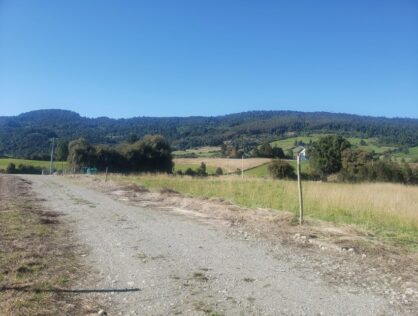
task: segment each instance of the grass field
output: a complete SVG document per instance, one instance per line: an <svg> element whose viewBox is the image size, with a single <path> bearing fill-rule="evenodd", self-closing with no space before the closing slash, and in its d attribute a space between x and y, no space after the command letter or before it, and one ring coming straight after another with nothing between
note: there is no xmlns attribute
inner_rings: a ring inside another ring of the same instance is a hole
<svg viewBox="0 0 418 316"><path fill-rule="evenodd" d="M393 155L397 158L398 158L402 159L403 157L406 161L411 160L417 160L418 162L418 146L414 147L412 147L407 150L409 151L407 154L403 153L397 153Z"/></svg>
<svg viewBox="0 0 418 316"><path fill-rule="evenodd" d="M393 149L396 147L384 146L379 145L376 138L369 138L363 139L366 143L366 145L360 145L362 138L350 137L346 139L355 147L362 149L369 152L373 151L377 153L383 153ZM317 141L321 137L328 135L326 134L313 134L309 136L292 137L280 140L275 141L271 143L272 146L276 145L281 148L285 151L289 149L293 149L295 147L294 142L297 141L301 141L307 144L311 141L313 142Z"/></svg>
<svg viewBox="0 0 418 316"><path fill-rule="evenodd" d="M380 238L399 245L405 245L418 249L418 186L408 186L397 184L348 184L312 182L306 181L303 185L306 215L309 217L342 224L352 224L371 231ZM267 179L247 178L243 180L238 177L228 177L201 179L187 177L159 176L148 176L116 177L116 181L126 181L143 185L152 189L159 189L165 187L171 188L181 193L196 197L219 197L238 205L255 208L259 207L298 212L297 185L295 181L282 181Z"/></svg>
<svg viewBox="0 0 418 316"><path fill-rule="evenodd" d="M214 157L219 156L221 147L215 147L207 146L205 147L200 147L192 149L182 150L173 151L172 153L174 157L179 157L193 154L197 156L198 157Z"/></svg>
<svg viewBox="0 0 418 316"><path fill-rule="evenodd" d="M292 137L279 140L270 143L272 147L273 146L276 146L275 145L283 149L284 151L295 148L294 142L297 141L301 141L307 144L308 143L312 140L312 142L316 141L321 137L327 135L325 134L313 134L309 136L304 136Z"/></svg>
<svg viewBox="0 0 418 316"><path fill-rule="evenodd" d="M175 164L174 168L174 172L180 171L184 172L189 168L195 170L200 166L200 162L199 164ZM206 172L209 174L215 174L216 168L212 166L206 166Z"/></svg>
<svg viewBox="0 0 418 316"><path fill-rule="evenodd" d="M1 171L6 169L8 164L13 162L16 166L16 167L21 164L24 165L33 165L31 166L42 168L49 169L50 165L50 161L30 160L22 159L4 158L0 158L0 167ZM54 167L57 169L61 169L63 164L64 168L68 167L67 166L67 162L54 162Z"/></svg>
<svg viewBox="0 0 418 316"><path fill-rule="evenodd" d="M395 147L386 146L382 146L378 144L377 139L373 138L363 139L366 143L366 145L360 145L360 143L362 139L360 138L355 138L349 137L351 138L347 138L348 140L353 146L363 150L371 152L372 151L379 154L395 149Z"/></svg>
<svg viewBox="0 0 418 316"><path fill-rule="evenodd" d="M266 163L271 161L271 159L265 158L251 158L242 160L240 159L218 158L174 158L174 164L183 168L182 166L195 166L191 168L197 168L203 161L206 165L207 169L212 168L215 170L217 167L221 167L225 173L235 172L237 169L241 169L243 164L244 170L252 168Z"/></svg>

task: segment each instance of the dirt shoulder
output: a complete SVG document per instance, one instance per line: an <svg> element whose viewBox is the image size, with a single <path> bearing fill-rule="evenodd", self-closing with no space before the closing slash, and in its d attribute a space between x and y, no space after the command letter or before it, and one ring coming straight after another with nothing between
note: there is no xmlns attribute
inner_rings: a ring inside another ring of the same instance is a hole
<svg viewBox="0 0 418 316"><path fill-rule="evenodd" d="M31 182L15 176L5 175L0 175L0 310L2 315L79 315L97 311L98 307L94 300L82 298L72 291L73 287L88 271L80 262L77 255L79 251L65 222L62 218L63 214L54 210L45 209L42 200L35 196L31 190Z"/></svg>
<svg viewBox="0 0 418 316"><path fill-rule="evenodd" d="M86 264L94 266L97 274L86 279L97 288L126 289L125 293L103 293L106 309L113 314L150 315L184 314L191 315L247 314L264 315L311 315L315 314L334 315L414 315L418 312L417 264L416 255L380 245L364 232L355 231L350 227L336 227L322 223L308 223L302 227L297 226L291 214L271 211L240 208L218 200L202 200L185 197L170 191L150 192L138 186L115 183L103 183L102 179L91 177L74 178L26 176L33 182L34 190L46 200L45 204L52 209L60 209L71 220L75 236L91 250L83 259Z"/></svg>

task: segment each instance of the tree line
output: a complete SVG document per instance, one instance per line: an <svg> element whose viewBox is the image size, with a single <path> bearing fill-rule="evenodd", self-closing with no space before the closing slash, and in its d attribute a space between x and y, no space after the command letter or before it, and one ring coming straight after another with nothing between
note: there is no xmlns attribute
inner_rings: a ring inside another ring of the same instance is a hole
<svg viewBox="0 0 418 316"><path fill-rule="evenodd" d="M172 158L170 145L161 135L146 135L143 139L130 143L125 143L116 147L112 147L107 145L93 145L82 138L72 141L68 145L68 163L74 171L94 167L102 171L107 169L113 172L159 172L172 173L174 164Z"/></svg>
<svg viewBox="0 0 418 316"><path fill-rule="evenodd" d="M0 117L0 156L34 159L47 159L50 151L52 138L71 140L83 137L92 144L105 144L114 146L133 139L139 139L148 134L161 135L170 143L172 147L180 150L202 146L220 146L227 142L231 142L231 146L248 154L253 147L287 136L288 132L297 133L337 133L347 136L365 138L374 137L378 138L381 144L393 145L398 147L418 145L418 119L393 119L343 114L326 113L322 112L310 113L286 111L256 111L213 117L169 117L163 118L141 117L117 120L103 117L99 118L85 118L71 111L57 110L39 110L12 117Z"/></svg>

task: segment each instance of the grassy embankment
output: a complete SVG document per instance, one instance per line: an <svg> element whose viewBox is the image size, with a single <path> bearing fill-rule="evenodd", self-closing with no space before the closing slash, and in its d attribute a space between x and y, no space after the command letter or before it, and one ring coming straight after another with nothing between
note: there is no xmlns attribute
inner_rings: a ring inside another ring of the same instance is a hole
<svg viewBox="0 0 418 316"><path fill-rule="evenodd" d="M340 224L352 224L372 232L382 239L398 245L404 245L418 249L418 186L407 186L399 184L386 184L380 183L358 184L324 183L306 181L303 185L306 216ZM248 178L243 180L238 177L227 177L198 179L198 178L144 175L127 177L115 176L114 180L140 184L151 189L157 190L166 187L171 188L181 193L195 197L219 197L238 205L255 208L259 207L290 211L297 214L298 209L297 186L295 181L282 181L267 179Z"/></svg>

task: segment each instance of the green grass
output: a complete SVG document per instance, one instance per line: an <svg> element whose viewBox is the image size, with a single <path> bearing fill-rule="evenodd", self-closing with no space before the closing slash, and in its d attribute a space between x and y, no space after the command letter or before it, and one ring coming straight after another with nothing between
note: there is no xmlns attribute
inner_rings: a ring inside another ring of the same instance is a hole
<svg viewBox="0 0 418 316"><path fill-rule="evenodd" d="M406 153L398 153L394 154L394 157L401 159L404 158L406 161L413 160L415 161L418 160L418 146L414 147L412 147L407 150L410 152Z"/></svg>
<svg viewBox="0 0 418 316"><path fill-rule="evenodd" d="M42 168L49 169L50 165L50 161L30 160L23 159L5 158L0 158L0 169L4 170L6 169L8 164L13 162L16 166L16 167L21 164L24 165L33 165L31 166ZM67 162L54 162L54 167L57 169L61 169L63 164L64 168L68 167L67 166Z"/></svg>
<svg viewBox="0 0 418 316"><path fill-rule="evenodd" d="M371 138L363 139L366 143L366 145L360 145L360 143L362 139L360 138L355 138L351 137L346 139L348 139L348 140L353 146L354 147L370 152L374 151L375 153L382 154L391 150L395 149L395 147L387 146L383 146L379 145L376 138Z"/></svg>
<svg viewBox="0 0 418 316"><path fill-rule="evenodd" d="M369 152L373 151L380 154L395 149L395 147L387 146L383 146L379 145L376 138L367 138L363 139L366 143L366 145L360 145L362 138L354 137L348 137L347 139L354 147L362 149ZM318 140L321 137L328 135L329 134L313 134L308 136L304 136L292 137L280 140L275 141L271 143L272 146L276 145L284 150L284 151L295 148L294 141L302 141L307 144L311 141L314 142Z"/></svg>
<svg viewBox="0 0 418 316"><path fill-rule="evenodd" d="M268 167L270 163L266 163L251 169L245 170L244 174L247 176L258 177L269 177L270 175L268 169Z"/></svg>
<svg viewBox="0 0 418 316"><path fill-rule="evenodd" d="M295 148L294 142L297 141L301 141L307 144L312 140L312 142L316 141L321 137L325 136L327 134L313 134L309 136L304 136L292 137L279 140L270 143L272 147L273 146L276 146L275 145L283 149L284 151Z"/></svg>
<svg viewBox="0 0 418 316"><path fill-rule="evenodd" d="M341 224L351 224L373 232L380 238L395 244L418 248L418 187L395 184L346 184L313 182L307 181L303 183L305 207L305 212L308 217ZM213 198L222 198L237 205L253 208L268 208L293 212L297 215L298 205L297 183L293 181L251 178L229 177L199 179L187 177L159 176L142 176L138 177L117 177L116 180L125 181L142 185L148 188L157 190L166 187L170 188L184 194L194 197Z"/></svg>

